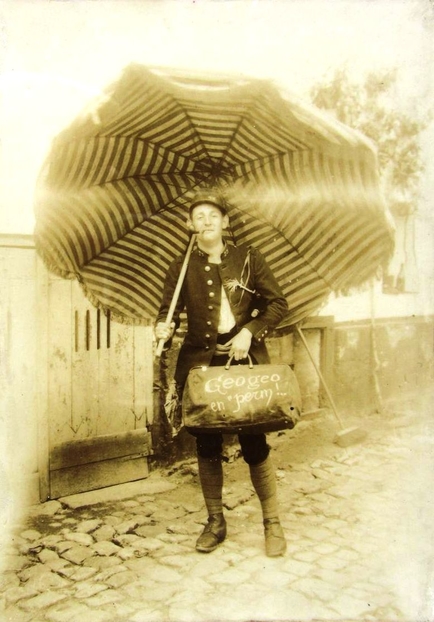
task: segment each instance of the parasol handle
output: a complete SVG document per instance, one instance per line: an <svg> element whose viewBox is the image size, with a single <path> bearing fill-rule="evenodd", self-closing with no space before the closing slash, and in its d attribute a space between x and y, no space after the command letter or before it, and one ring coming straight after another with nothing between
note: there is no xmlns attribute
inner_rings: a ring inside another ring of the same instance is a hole
<svg viewBox="0 0 434 622"><path fill-rule="evenodd" d="M181 289L186 273L190 257L196 237L194 233L191 237L182 266L174 292L169 309L167 314L166 323L169 325L172 320L179 297ZM163 350L165 339L160 339L157 346L155 354L158 357L160 357Z"/></svg>

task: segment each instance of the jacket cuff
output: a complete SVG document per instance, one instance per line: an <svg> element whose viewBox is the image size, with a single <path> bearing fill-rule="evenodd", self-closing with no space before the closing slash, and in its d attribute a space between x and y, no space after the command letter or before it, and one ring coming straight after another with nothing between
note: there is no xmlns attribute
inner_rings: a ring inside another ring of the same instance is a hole
<svg viewBox="0 0 434 622"><path fill-rule="evenodd" d="M252 334L254 340L261 342L266 338L269 332L268 325L263 323L260 319L256 320L253 320L244 325L243 328L247 328Z"/></svg>

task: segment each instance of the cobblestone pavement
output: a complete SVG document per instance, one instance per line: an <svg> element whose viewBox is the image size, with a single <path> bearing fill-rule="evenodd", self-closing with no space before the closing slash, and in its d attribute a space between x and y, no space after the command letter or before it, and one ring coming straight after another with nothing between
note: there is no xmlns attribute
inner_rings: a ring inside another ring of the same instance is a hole
<svg viewBox="0 0 434 622"><path fill-rule="evenodd" d="M344 449L332 443L336 428L330 414L301 424L293 431L269 436L277 472L282 523L289 543L285 557L270 560L265 556L259 503L253 493L246 466L232 446L228 449L229 461L225 466L225 499L229 538L210 556L196 553L193 546L206 518L201 497L194 460L187 460L168 469L157 469L141 483L117 487L80 495L32 507L25 523L17 525L3 558L4 569L0 578L0 610L5 621L95 622L286 621L319 620L351 622L356 620L421 622L434 620L434 585L433 562L434 542L432 486L434 458L432 426L426 406L424 415L408 406L368 417L363 423L369 434L364 442Z"/></svg>

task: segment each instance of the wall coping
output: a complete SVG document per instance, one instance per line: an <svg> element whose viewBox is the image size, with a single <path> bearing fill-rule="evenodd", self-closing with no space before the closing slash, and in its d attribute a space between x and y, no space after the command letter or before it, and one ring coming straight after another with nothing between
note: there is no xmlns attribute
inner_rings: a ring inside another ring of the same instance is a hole
<svg viewBox="0 0 434 622"><path fill-rule="evenodd" d="M0 247L19 248L24 248L35 249L35 244L33 235L29 234L10 234L0 233Z"/></svg>

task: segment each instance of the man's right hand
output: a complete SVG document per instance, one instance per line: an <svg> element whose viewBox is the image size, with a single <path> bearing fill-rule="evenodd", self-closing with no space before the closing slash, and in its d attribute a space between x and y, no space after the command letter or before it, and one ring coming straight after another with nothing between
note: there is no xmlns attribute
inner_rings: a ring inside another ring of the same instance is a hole
<svg viewBox="0 0 434 622"><path fill-rule="evenodd" d="M175 323L173 322L169 323L165 322L158 322L156 325L154 330L155 336L158 341L162 339L165 342L169 340L173 336L175 328Z"/></svg>

